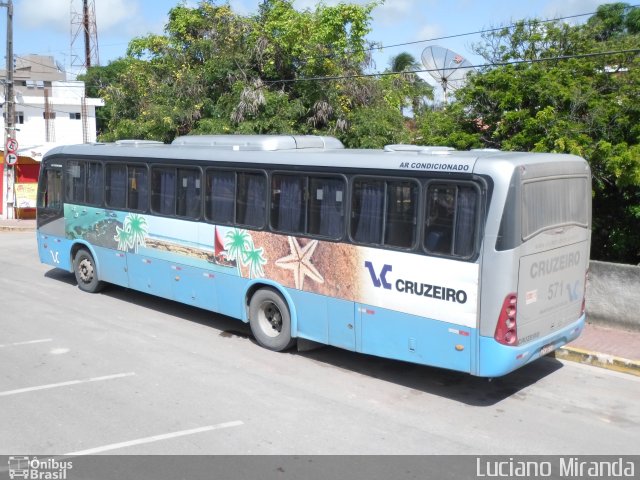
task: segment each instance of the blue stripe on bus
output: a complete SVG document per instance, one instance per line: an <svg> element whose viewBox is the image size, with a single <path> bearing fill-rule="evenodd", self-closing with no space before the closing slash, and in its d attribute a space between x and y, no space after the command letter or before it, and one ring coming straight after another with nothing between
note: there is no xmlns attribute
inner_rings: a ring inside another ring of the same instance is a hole
<svg viewBox="0 0 640 480"><path fill-rule="evenodd" d="M101 280L221 313L247 322L247 315L244 300L246 292L256 283L272 286L280 292L291 307L292 335L321 343L367 354L472 373L487 377L501 376L539 358L543 347L559 348L578 337L584 326L585 316L560 330L523 346L511 347L499 344L491 337L476 337L477 330L382 308L283 287L274 282L263 279L245 279L233 273L221 273L219 268L201 268L180 264L153 256L131 253L90 245L83 241L66 239L50 235L38 234L38 250L42 262L69 271L73 270L70 254L73 244L81 244L93 254ZM477 338L478 354L473 353Z"/></svg>
<svg viewBox="0 0 640 480"><path fill-rule="evenodd" d="M323 296L296 290L288 290L296 306L298 318L297 333L298 337L350 350L382 357L467 372L471 371L476 334L476 330L458 325L443 322L373 306Z"/></svg>
<svg viewBox="0 0 640 480"><path fill-rule="evenodd" d="M586 315L584 313L578 320L544 337L521 346L507 346L500 344L492 337L479 336L479 370L475 375L487 377L496 377L504 375L516 369L541 357L541 351L543 347L549 347L554 350L576 339L580 334L584 327Z"/></svg>

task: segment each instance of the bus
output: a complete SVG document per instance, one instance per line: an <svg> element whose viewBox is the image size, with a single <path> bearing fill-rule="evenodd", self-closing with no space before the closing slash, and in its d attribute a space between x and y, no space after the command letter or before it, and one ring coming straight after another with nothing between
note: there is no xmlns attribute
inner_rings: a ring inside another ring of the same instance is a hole
<svg viewBox="0 0 640 480"><path fill-rule="evenodd" d="M177 137L171 144L134 140L55 147L42 160L37 199L37 239L40 262L74 273L80 290L97 293L105 284L114 284L223 314L249 324L256 341L268 350L283 351L304 340L377 356L491 377L502 376L578 338L585 324L585 291L591 232L591 176L587 161L574 155L514 152L486 149L459 151L445 147L390 145L378 150L347 149L334 137L282 135L205 135Z"/></svg>

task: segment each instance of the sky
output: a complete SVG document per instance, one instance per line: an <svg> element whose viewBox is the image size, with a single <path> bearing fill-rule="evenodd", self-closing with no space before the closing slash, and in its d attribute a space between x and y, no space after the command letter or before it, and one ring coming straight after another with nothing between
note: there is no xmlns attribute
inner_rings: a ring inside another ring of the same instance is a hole
<svg viewBox="0 0 640 480"><path fill-rule="evenodd" d="M461 34L504 25L526 18L548 19L594 12L598 5L611 2L599 0L386 0L384 4L374 9L372 27L367 39L386 45L434 39L438 37ZM71 11L81 12L83 0L14 0L14 52L17 56L33 53L53 56L67 72L72 73L71 60L74 55L82 57L83 47L82 36L75 41L73 54L70 49L72 34L78 28L71 25ZM132 38L150 33L162 33L172 7L185 2L180 0L95 0L99 58L101 66L125 55L128 43ZM481 63L481 59L472 54L471 45L481 40L480 35L470 35L457 38L426 41L407 46L385 48L374 55L375 66L373 71L383 71L388 65L391 57L406 50L419 60L422 52L427 45L437 45L451 49L473 63ZM240 14L254 14L261 0L229 0L233 9ZM4 8L0 8L0 48L6 49L6 25ZM295 0L298 9L314 8L316 0ZM339 0L325 0L326 5L336 4ZM367 0L350 0L354 3L367 4ZM194 7L198 2L190 0L185 3ZM584 21L588 16L573 21Z"/></svg>

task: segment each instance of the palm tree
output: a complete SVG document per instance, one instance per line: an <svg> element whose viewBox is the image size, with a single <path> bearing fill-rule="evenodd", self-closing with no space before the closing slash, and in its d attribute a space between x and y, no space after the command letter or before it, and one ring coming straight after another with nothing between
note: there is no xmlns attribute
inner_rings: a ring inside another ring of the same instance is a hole
<svg viewBox="0 0 640 480"><path fill-rule="evenodd" d="M400 73L400 78L413 86L410 100L414 115L419 111L425 97L433 98L432 87L413 71L420 69L421 65L414 56L407 52L402 52L390 59L390 71ZM401 106L401 111L404 109Z"/></svg>
<svg viewBox="0 0 640 480"><path fill-rule="evenodd" d="M407 52L402 52L397 55L391 58L390 65L391 71L396 72L405 72L413 70L420 68L420 64L416 60L414 56Z"/></svg>

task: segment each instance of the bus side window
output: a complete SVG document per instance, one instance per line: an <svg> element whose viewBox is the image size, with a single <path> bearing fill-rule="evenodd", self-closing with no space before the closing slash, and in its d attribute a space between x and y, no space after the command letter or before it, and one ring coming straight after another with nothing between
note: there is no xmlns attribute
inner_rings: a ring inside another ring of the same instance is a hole
<svg viewBox="0 0 640 480"><path fill-rule="evenodd" d="M437 185L430 185L427 192L427 214L425 222L425 248L428 252L440 254L451 254L451 245L453 228L455 193L455 186Z"/></svg>
<svg viewBox="0 0 640 480"><path fill-rule="evenodd" d="M166 167L152 168L151 197L151 207L153 212L168 215L175 215L176 211L176 168Z"/></svg>
<svg viewBox="0 0 640 480"><path fill-rule="evenodd" d="M469 257L474 253L476 238L478 195L478 189L471 185L458 185L451 183L447 184L430 184L427 191L424 243L425 250L430 253L463 257Z"/></svg>
<svg viewBox="0 0 640 480"><path fill-rule="evenodd" d="M43 176L43 182L39 188L39 194L37 207L46 209L57 210L62 207L62 173L60 169L54 169L47 166L45 173Z"/></svg>
<svg viewBox="0 0 640 480"><path fill-rule="evenodd" d="M106 205L112 208L126 208L127 194L127 165L111 164L106 165L105 185Z"/></svg>
<svg viewBox="0 0 640 480"><path fill-rule="evenodd" d="M146 167L140 166L132 166L130 165L128 169L128 190L127 194L128 202L128 208L133 210L146 211L148 207L148 176Z"/></svg>
<svg viewBox="0 0 640 480"><path fill-rule="evenodd" d="M103 194L104 190L103 181L103 171L102 164L97 162L89 162L87 165L87 170L86 201L88 205L101 206L103 202Z"/></svg>
<svg viewBox="0 0 640 480"><path fill-rule="evenodd" d="M351 229L351 236L357 243L382 244L382 224L384 205L384 200L385 182L381 180L370 179L354 180L352 196Z"/></svg>
<svg viewBox="0 0 640 480"><path fill-rule="evenodd" d="M307 177L295 175L281 175L275 174L272 176L271 201L271 226L276 230L289 233L305 233L306 197L306 185Z"/></svg>
<svg viewBox="0 0 640 480"><path fill-rule="evenodd" d="M235 173L230 171L225 171L207 170L206 177L206 186L205 213L207 220L223 224L230 224L234 222L235 216Z"/></svg>
<svg viewBox="0 0 640 480"><path fill-rule="evenodd" d="M85 172L86 162L82 161L68 161L65 170L65 200L71 203L85 203Z"/></svg>
<svg viewBox="0 0 640 480"><path fill-rule="evenodd" d="M309 210L308 233L336 239L342 237L344 226L345 195L346 187L344 179L340 178L320 177L311 177L309 180Z"/></svg>
<svg viewBox="0 0 640 480"><path fill-rule="evenodd" d="M416 231L416 215L418 199L418 185L412 181L387 181L387 188L386 215L384 242L385 245L403 248L411 248L415 245Z"/></svg>
<svg viewBox="0 0 640 480"><path fill-rule="evenodd" d="M177 215L190 218L199 218L201 209L201 188L200 171L195 169L178 169L178 184L177 207Z"/></svg>
<svg viewBox="0 0 640 480"><path fill-rule="evenodd" d="M265 224L266 204L266 179L264 175L260 173L246 173L242 172L237 174L236 209L236 222L239 224L258 228L262 228Z"/></svg>

